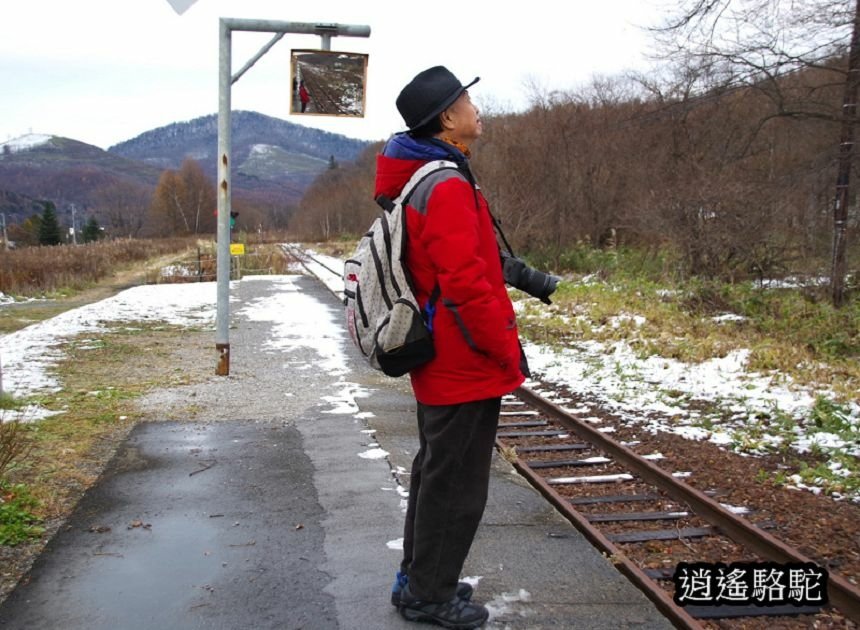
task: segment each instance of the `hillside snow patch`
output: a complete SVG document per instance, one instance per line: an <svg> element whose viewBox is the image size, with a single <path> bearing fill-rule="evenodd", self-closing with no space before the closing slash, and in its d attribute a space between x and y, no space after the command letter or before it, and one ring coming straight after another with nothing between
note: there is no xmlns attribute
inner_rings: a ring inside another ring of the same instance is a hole
<svg viewBox="0 0 860 630"><path fill-rule="evenodd" d="M5 151L7 146L13 152L25 151L47 143L54 137L50 135L36 134L31 133L8 141L0 144L0 151Z"/></svg>

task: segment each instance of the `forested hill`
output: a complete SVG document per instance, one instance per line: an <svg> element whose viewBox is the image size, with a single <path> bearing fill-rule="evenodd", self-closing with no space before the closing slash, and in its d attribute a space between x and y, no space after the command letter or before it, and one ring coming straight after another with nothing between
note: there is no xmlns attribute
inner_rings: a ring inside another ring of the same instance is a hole
<svg viewBox="0 0 860 630"><path fill-rule="evenodd" d="M187 158L195 159L213 184L216 178L217 116L211 115L184 122L178 122L149 131L105 150L75 140L54 136L33 134L0 144L0 189L3 193L4 207L9 222L22 221L33 214L32 199L53 201L62 220L69 219L73 205L81 214L92 212L110 227L108 215L117 204L129 207L128 214L144 215L162 172L179 169ZM368 142L295 124L253 112L233 112L232 161L233 189L235 200L253 204L265 214L277 213L286 216L315 178L334 163L345 166L352 163Z"/></svg>
<svg viewBox="0 0 860 630"><path fill-rule="evenodd" d="M247 162L267 152L292 155L297 162L306 161L308 166L328 165L331 156L338 162L352 162L368 142L299 125L254 112L237 111L232 114L232 149L234 164L238 164L240 172L244 170L253 175L253 168L243 169ZM164 168L177 169L185 157L192 157L214 172L217 148L217 115L213 114L184 122L178 122L146 132L134 138L110 147L107 151L126 157L142 161Z"/></svg>

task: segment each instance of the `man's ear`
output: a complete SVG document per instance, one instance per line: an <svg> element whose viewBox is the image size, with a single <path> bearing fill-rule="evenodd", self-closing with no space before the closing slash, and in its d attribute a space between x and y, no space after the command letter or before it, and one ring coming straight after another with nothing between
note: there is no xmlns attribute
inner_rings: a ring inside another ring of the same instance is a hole
<svg viewBox="0 0 860 630"><path fill-rule="evenodd" d="M439 119L443 130L450 130L454 128L454 122L451 117L448 108L440 114Z"/></svg>

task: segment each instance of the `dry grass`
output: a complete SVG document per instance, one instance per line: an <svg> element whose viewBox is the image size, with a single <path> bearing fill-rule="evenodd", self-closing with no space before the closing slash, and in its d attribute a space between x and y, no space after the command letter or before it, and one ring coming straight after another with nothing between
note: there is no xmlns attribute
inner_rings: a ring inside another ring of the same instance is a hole
<svg viewBox="0 0 860 630"><path fill-rule="evenodd" d="M114 273L119 269L132 263L182 251L190 247L194 241L187 239L171 239L151 240L124 239L81 245L63 245L51 247L36 247L0 252L0 292L19 297L39 297L62 291L78 291L94 284Z"/></svg>
<svg viewBox="0 0 860 630"><path fill-rule="evenodd" d="M33 446L25 439L23 424L16 420L8 421L4 422L0 416L0 483L4 478L6 470L13 465L15 461L25 459Z"/></svg>
<svg viewBox="0 0 860 630"><path fill-rule="evenodd" d="M828 387L843 402L856 400L860 381L860 364L857 360L860 337L860 301L854 300L840 310L834 309L825 301L810 301L798 290L759 290L746 285L720 287L719 301L708 300L708 308L701 307L701 300L690 300L702 292L694 287L662 287L643 280L622 282L564 282L553 296L553 305L548 307L515 291L514 298L522 302L518 320L521 330L534 342L565 346L581 341L595 341L607 344L623 340L642 358L654 356L694 363L724 356L737 349L750 349L749 369L763 373L780 372L801 385ZM728 313L737 316L735 320L721 320L716 317Z"/></svg>

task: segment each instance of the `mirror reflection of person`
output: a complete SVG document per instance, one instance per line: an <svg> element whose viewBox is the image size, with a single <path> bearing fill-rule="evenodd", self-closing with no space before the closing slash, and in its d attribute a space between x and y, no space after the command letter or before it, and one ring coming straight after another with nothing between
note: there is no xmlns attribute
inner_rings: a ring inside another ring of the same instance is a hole
<svg viewBox="0 0 860 630"><path fill-rule="evenodd" d="M310 100L309 94L305 86L304 81L299 81L299 97L301 104L301 113L305 113L308 104Z"/></svg>

